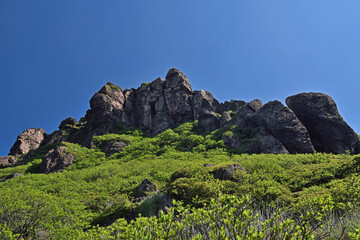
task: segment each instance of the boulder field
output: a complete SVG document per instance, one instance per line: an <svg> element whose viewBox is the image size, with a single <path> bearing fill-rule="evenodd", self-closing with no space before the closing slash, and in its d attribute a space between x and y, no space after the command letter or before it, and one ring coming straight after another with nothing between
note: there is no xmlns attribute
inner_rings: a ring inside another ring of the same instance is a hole
<svg viewBox="0 0 360 240"><path fill-rule="evenodd" d="M346 153L356 154L360 153L360 146L359 137L340 115L333 99L328 95L321 93L300 93L286 98L287 107L277 100L264 104L258 99L248 102L237 100L232 100L221 103L215 99L211 93L204 90L194 91L185 75L177 69L169 69L165 79L158 78L149 83L143 83L140 87L124 90L110 82L106 83L90 100L90 108L79 122L73 118L68 118L61 122L58 130L48 135L43 129L33 128L26 130L20 134L10 151L9 156L0 157L0 167L5 167L17 163L17 160L25 157L44 145L60 143L66 141L77 143L87 147L93 147L92 137L108 133L115 133L124 128L135 127L150 135L155 135L189 121L198 121L198 130L201 135L220 129L235 125L240 129L257 128L255 135L257 143L248 153L287 153L291 154L321 152L341 154ZM60 171L72 162L72 157L67 155L64 149L60 147L45 155L42 165L42 172ZM242 148L242 139L224 135L223 140L226 145L233 148ZM106 146L108 156L121 150L125 144L118 142L116 146Z"/></svg>

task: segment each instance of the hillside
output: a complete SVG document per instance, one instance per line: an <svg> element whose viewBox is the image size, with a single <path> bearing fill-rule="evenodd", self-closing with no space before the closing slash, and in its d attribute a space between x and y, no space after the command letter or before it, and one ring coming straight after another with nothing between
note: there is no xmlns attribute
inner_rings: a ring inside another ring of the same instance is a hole
<svg viewBox="0 0 360 240"><path fill-rule="evenodd" d="M81 120L68 118L61 122L58 130L50 134L39 128L29 129L20 134L7 156L0 157L0 239L226 239L333 239L358 239L360 231L359 211L360 183L359 173L360 161L360 144L358 136L339 114L335 103L330 96L320 93L302 93L286 98L287 108L279 100L263 104L259 99L248 102L236 100L220 103L207 90L193 91L187 77L177 69L170 69L165 80L159 78L136 89L123 89L109 82L90 99L90 109Z"/></svg>

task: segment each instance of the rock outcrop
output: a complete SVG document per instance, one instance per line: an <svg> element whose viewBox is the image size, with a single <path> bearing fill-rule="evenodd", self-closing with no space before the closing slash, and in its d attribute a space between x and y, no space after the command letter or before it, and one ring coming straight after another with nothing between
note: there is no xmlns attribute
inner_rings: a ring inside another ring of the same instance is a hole
<svg viewBox="0 0 360 240"><path fill-rule="evenodd" d="M89 147L94 147L92 140L94 136L110 133L115 133L127 127L133 127L138 128L148 135L156 135L170 128L174 128L186 122L198 121L197 131L202 134L207 134L222 127L222 135L217 140L222 139L227 147L236 148L238 152L255 153L311 153L315 150L321 152L344 153L349 151L354 154L360 152L359 137L346 123L339 114L335 103L328 95L317 93L304 93L288 97L286 101L289 109L278 101L271 101L265 105L258 99L248 102L237 100L231 100L224 103L219 103L210 92L204 90L193 91L188 78L177 69L173 68L168 71L165 79L157 78L149 83L144 83L137 89L133 88L124 90L110 82L105 85L90 99L90 107L85 116L78 122L73 118L64 119L59 126L58 130L47 136L44 130L36 128L29 129L20 134L9 154L16 157L0 157L0 166L7 166L12 164L29 152L47 144L60 143L64 141L77 143ZM122 150L124 143L118 142L102 146L102 150L109 156ZM61 170L69 162L57 163L44 161L44 172ZM51 154L59 154L55 149ZM56 160L60 156L51 156Z"/></svg>
<svg viewBox="0 0 360 240"><path fill-rule="evenodd" d="M17 162L17 158L13 156L1 156L0 159L0 168L6 167L16 163Z"/></svg>
<svg viewBox="0 0 360 240"><path fill-rule="evenodd" d="M339 154L347 152L345 151L350 151L350 153L359 153L359 137L347 123L346 123L338 112L337 107L333 99L328 95L320 93L302 93L291 96L286 99L286 102L289 107L296 115L305 126L309 132L312 143L316 150L320 152L335 153Z"/></svg>
<svg viewBox="0 0 360 240"><path fill-rule="evenodd" d="M109 157L116 153L120 153L123 149L124 147L129 145L129 144L122 142L109 142L100 146L101 150L105 153L106 157Z"/></svg>
<svg viewBox="0 0 360 240"><path fill-rule="evenodd" d="M238 164L230 164L230 165L219 167L213 166L214 170L210 172L214 175L215 180L216 179L223 180L237 181L236 180L234 177L234 173L235 175L236 171L245 171L245 169L241 166Z"/></svg>
<svg viewBox="0 0 360 240"><path fill-rule="evenodd" d="M281 102L277 101L271 101L264 105L254 116L254 120L258 126L263 126L276 138L283 144L290 153L313 153L314 149L311 143L311 141L307 130L292 111L284 106Z"/></svg>
<svg viewBox="0 0 360 240"><path fill-rule="evenodd" d="M51 150L43 157L40 167L40 172L43 173L60 172L64 170L67 166L72 165L74 161L74 157L72 154L68 153L64 147L61 146Z"/></svg>
<svg viewBox="0 0 360 240"><path fill-rule="evenodd" d="M26 154L30 151L39 148L42 143L46 140L47 135L43 129L37 128L32 128L27 130L26 130L18 136L17 140L10 150L10 154L8 155L14 155L14 156Z"/></svg>

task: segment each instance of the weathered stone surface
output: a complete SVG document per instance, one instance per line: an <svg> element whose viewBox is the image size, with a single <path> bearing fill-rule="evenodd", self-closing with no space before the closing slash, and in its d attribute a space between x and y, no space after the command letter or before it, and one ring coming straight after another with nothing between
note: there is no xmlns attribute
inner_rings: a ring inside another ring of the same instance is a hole
<svg viewBox="0 0 360 240"><path fill-rule="evenodd" d="M40 172L44 173L59 172L64 170L67 166L72 165L74 161L74 157L72 154L68 153L64 147L61 146L51 150L43 157L40 167Z"/></svg>
<svg viewBox="0 0 360 240"><path fill-rule="evenodd" d="M129 144L122 142L109 142L109 143L102 145L101 148L102 151L105 152L106 156L109 157L116 153L120 153L123 149L123 148Z"/></svg>
<svg viewBox="0 0 360 240"><path fill-rule="evenodd" d="M214 176L214 178L221 180L228 180L235 181L234 175L235 171L245 171L245 169L241 166L238 164L232 164L230 165L218 168L217 169L215 165L216 170L212 171L212 173Z"/></svg>
<svg viewBox="0 0 360 240"><path fill-rule="evenodd" d="M257 99L256 99L244 104L241 108L237 110L237 113L236 118L234 115L234 124L236 124L240 127L245 128L250 127L254 127L258 126L253 122L253 117L256 113L258 111L263 107L263 104L261 100Z"/></svg>
<svg viewBox="0 0 360 240"><path fill-rule="evenodd" d="M63 131L62 131L59 130L55 131L48 136L44 144L50 144L59 143L66 140L66 139L65 135Z"/></svg>
<svg viewBox="0 0 360 240"><path fill-rule="evenodd" d="M0 159L0 168L6 167L16 163L17 162L17 158L13 156L1 156Z"/></svg>
<svg viewBox="0 0 360 240"><path fill-rule="evenodd" d="M203 90L195 92L193 99L194 120L198 120L199 129L203 132L212 131L217 130L220 126L220 115L216 112L223 110L223 107L219 103L212 95L211 93Z"/></svg>
<svg viewBox="0 0 360 240"><path fill-rule="evenodd" d="M30 150L34 150L38 148L46 139L47 135L43 129L37 128L33 128L26 130L18 136L17 140L10 150L10 154L8 155L18 155L27 154Z"/></svg>
<svg viewBox="0 0 360 240"><path fill-rule="evenodd" d="M68 117L70 118L67 118L60 123L59 128L61 130L66 130L72 128L77 124L77 120L74 118Z"/></svg>
<svg viewBox="0 0 360 240"><path fill-rule="evenodd" d="M312 146L309 135L306 129L302 123L298 119L292 111L286 107L279 101L271 101L266 104L258 111L256 113L253 118L254 122L259 126L263 126L276 138L283 144L290 153L310 153L314 152L313 144Z"/></svg>
<svg viewBox="0 0 360 240"><path fill-rule="evenodd" d="M177 69L170 69L166 77L166 81L165 84L166 88L164 91L165 100L169 115L174 122L174 126L186 122L190 121L194 121L192 102L193 93L192 92L191 86L186 76Z"/></svg>
<svg viewBox="0 0 360 240"><path fill-rule="evenodd" d="M136 111L137 113L135 121L139 127L149 134L157 134L171 127L173 122L170 117L165 100L164 93L164 89L163 85L165 84L164 79L158 78L149 84L142 84L138 90L137 88L136 103L137 108Z"/></svg>
<svg viewBox="0 0 360 240"><path fill-rule="evenodd" d="M348 150L352 153L359 153L358 144L359 146L359 139L357 135L353 130L343 119L338 112L337 107L333 99L328 95L320 93L301 93L296 95L291 96L286 99L286 102L289 107L306 127L310 135L311 140L316 150L320 152L334 153L339 154L344 153Z"/></svg>
<svg viewBox="0 0 360 240"><path fill-rule="evenodd" d="M245 128L235 129L233 135L223 135L222 139L225 145L237 149L241 152L253 154L265 153L272 154L282 154L289 153L283 144L277 139L273 136L263 127L259 127L255 128ZM243 135L247 135L246 138L241 139L236 135L240 130ZM248 134L245 132L249 132Z"/></svg>
<svg viewBox="0 0 360 240"><path fill-rule="evenodd" d="M185 92L192 93L192 89L188 79L187 78L182 72L175 68L173 68L169 70L166 77L166 87L167 89L176 90L181 90Z"/></svg>
<svg viewBox="0 0 360 240"><path fill-rule="evenodd" d="M225 111L221 114L220 123L220 128L222 128L228 124L232 119L231 115L226 111Z"/></svg>
<svg viewBox="0 0 360 240"><path fill-rule="evenodd" d="M289 152L283 144L276 138L268 132L265 128L261 128L256 137L257 139L257 143L253 148L250 153L254 153L277 154L288 154Z"/></svg>

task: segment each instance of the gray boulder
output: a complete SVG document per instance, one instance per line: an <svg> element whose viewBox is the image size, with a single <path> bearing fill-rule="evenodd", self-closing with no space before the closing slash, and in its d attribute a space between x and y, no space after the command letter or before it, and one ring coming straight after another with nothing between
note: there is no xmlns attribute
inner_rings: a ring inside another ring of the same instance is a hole
<svg viewBox="0 0 360 240"><path fill-rule="evenodd" d="M238 164L232 164L223 167L209 166L216 169L210 172L214 175L215 180L216 179L223 180L227 180L236 181L236 179L234 177L235 172L238 171L245 171L245 169L241 166Z"/></svg>
<svg viewBox="0 0 360 240"><path fill-rule="evenodd" d="M286 102L289 107L296 115L305 126L309 132L312 143L317 151L322 152L341 154L347 151L351 153L359 153L359 140L358 136L348 124L346 123L338 112L337 107L333 99L328 95L320 93L300 93L287 98Z"/></svg>
<svg viewBox="0 0 360 240"><path fill-rule="evenodd" d="M11 165L16 163L17 162L17 158L14 156L1 156L0 159L0 168L3 168Z"/></svg>
<svg viewBox="0 0 360 240"><path fill-rule="evenodd" d="M60 172L64 170L67 166L72 165L74 161L74 157L72 154L68 153L64 147L61 146L51 150L42 158L42 161L40 165L40 172L43 173Z"/></svg>
<svg viewBox="0 0 360 240"><path fill-rule="evenodd" d="M29 153L29 151L34 150L35 150L41 146L41 144L45 142L47 135L43 129L37 128L33 128L26 130L18 136L17 140L13 146L12 147L9 155L15 155L13 156L21 155Z"/></svg>
<svg viewBox="0 0 360 240"><path fill-rule="evenodd" d="M307 130L304 126L298 119L292 111L286 107L279 101L271 101L266 104L254 115L253 120L258 126L264 127L276 138L285 146L289 153L314 153L314 148L312 144Z"/></svg>
<svg viewBox="0 0 360 240"><path fill-rule="evenodd" d="M116 153L120 153L123 149L124 147L129 145L129 144L122 142L109 142L107 143L102 145L101 148L101 149L104 153L105 151L106 157L109 157Z"/></svg>

